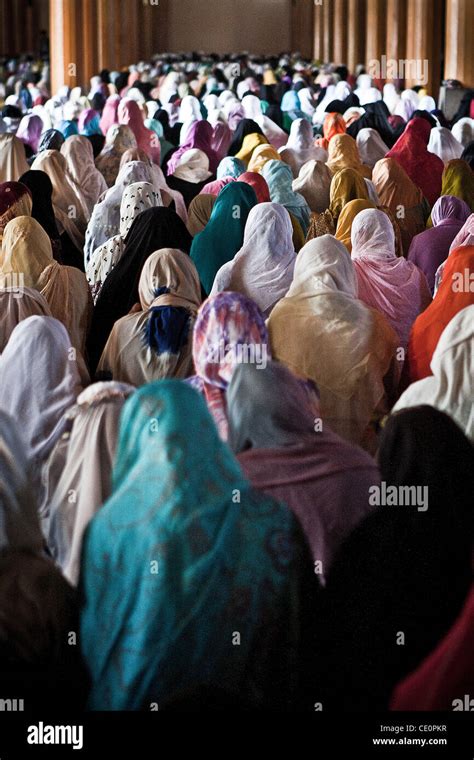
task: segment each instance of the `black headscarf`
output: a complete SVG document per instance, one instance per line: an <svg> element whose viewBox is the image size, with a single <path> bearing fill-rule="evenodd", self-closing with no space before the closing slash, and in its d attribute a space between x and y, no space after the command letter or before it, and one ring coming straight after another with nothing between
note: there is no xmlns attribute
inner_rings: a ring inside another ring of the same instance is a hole
<svg viewBox="0 0 474 760"><path fill-rule="evenodd" d="M52 202L53 187L50 178L44 171L38 170L29 170L22 175L19 181L28 187L32 195L33 203L31 216L41 225L52 241L59 241L60 235L56 223Z"/></svg>
<svg viewBox="0 0 474 760"><path fill-rule="evenodd" d="M410 121L415 118L422 118L426 120L430 124L432 129L436 127L437 125L436 119L428 111L420 109L416 109L410 118Z"/></svg>
<svg viewBox="0 0 474 760"><path fill-rule="evenodd" d="M240 151L245 137L246 136L253 133L264 134L259 125L252 119L243 118L238 124L234 132L233 138L228 151L228 156L233 156Z"/></svg>
<svg viewBox="0 0 474 760"><path fill-rule="evenodd" d="M139 280L144 263L153 252L163 248L177 248L189 254L192 238L184 223L174 210L164 207L155 207L146 210L136 217L126 237L123 256L107 277L101 291L94 310L88 344L89 359L91 371L95 370L115 321L126 315L139 300L138 291Z"/></svg>
<svg viewBox="0 0 474 760"><path fill-rule="evenodd" d="M59 131L55 129L48 129L41 137L38 148L38 153L47 150L52 150L54 149L59 151L61 147L65 141L63 134Z"/></svg>
<svg viewBox="0 0 474 760"><path fill-rule="evenodd" d="M426 511L403 504L375 506L375 512L356 528L340 551L329 573L322 606L316 656L320 666L315 680L321 691L314 697L323 703L325 709L341 711L370 711L387 709L394 686L430 653L451 626L461 609L471 583L471 559L473 532L472 496L474 485L473 449L469 441L451 418L432 407L422 406L403 411L390 418L382 434L379 454L382 482L398 487L419 485L427 488L428 506Z"/></svg>
<svg viewBox="0 0 474 760"><path fill-rule="evenodd" d="M405 125L396 129L392 127L388 120L390 113L386 104L382 101L378 101L364 105L365 113L358 119L348 126L347 133L355 139L360 130L364 128L373 128L378 132L387 146L391 148L405 128Z"/></svg>
<svg viewBox="0 0 474 760"><path fill-rule="evenodd" d="M101 134L93 134L91 135L86 135L87 139L91 142L93 150L93 155L94 159L98 157L102 150L104 146L105 142L105 136Z"/></svg>
<svg viewBox="0 0 474 760"><path fill-rule="evenodd" d="M472 170L474 170L474 141L470 141L464 149L461 155L461 159L468 163Z"/></svg>

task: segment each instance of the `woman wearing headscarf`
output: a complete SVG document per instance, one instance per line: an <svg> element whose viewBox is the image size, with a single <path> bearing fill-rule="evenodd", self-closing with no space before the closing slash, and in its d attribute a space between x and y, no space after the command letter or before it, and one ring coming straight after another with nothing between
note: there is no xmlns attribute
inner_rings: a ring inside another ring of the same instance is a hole
<svg viewBox="0 0 474 760"><path fill-rule="evenodd" d="M292 284L287 294L274 308L268 322L272 355L299 375L311 379L317 384L321 397L321 415L324 423L345 439L358 443L364 442L366 431L372 418L382 412L399 379L394 362L394 354L399 341L383 316L357 300L357 281L352 261L343 244L327 234L307 243L297 256Z"/></svg>
<svg viewBox="0 0 474 760"><path fill-rule="evenodd" d="M65 140L64 136L62 134L59 130L50 128L46 130L41 136L39 143L37 154L45 150L60 150L61 147Z"/></svg>
<svg viewBox="0 0 474 760"><path fill-rule="evenodd" d="M348 168L354 169L363 177L371 179L371 169L363 164L360 159L355 139L346 134L337 134L331 140L329 144L327 165L330 170L334 174L343 169Z"/></svg>
<svg viewBox="0 0 474 760"><path fill-rule="evenodd" d="M10 336L17 324L31 316L37 315L44 316L52 316L51 311L45 298L36 290L18 282L12 283L8 285L1 276L0 283L0 355L9 341Z"/></svg>
<svg viewBox="0 0 474 760"><path fill-rule="evenodd" d="M453 196L465 202L472 212L474 211L474 175L465 161L459 159L448 161L443 171L441 196ZM429 221L427 226L431 226Z"/></svg>
<svg viewBox="0 0 474 760"><path fill-rule="evenodd" d="M393 412L410 407L426 404L447 413L459 426L474 444L473 367L472 349L474 334L474 305L471 304L458 312L448 323L441 334L430 362L431 375L411 384L396 403Z"/></svg>
<svg viewBox="0 0 474 760"><path fill-rule="evenodd" d="M84 274L73 267L60 265L53 257L50 239L39 223L31 217L22 216L10 221L5 229L2 242L0 270L2 277L8 278L21 276L23 285L36 289L43 295L51 310L52 315L64 324L68 331L72 345L79 355L78 360L83 375L85 368L83 364L86 337L91 318L92 302Z"/></svg>
<svg viewBox="0 0 474 760"><path fill-rule="evenodd" d="M95 166L102 174L109 189L115 182L120 169L120 164L122 156L127 150L137 148L137 143L135 137L131 129L126 126L117 124L110 127L107 132L105 144L99 155L95 161Z"/></svg>
<svg viewBox="0 0 474 760"><path fill-rule="evenodd" d="M222 177L224 178L214 180L205 184L199 194L209 194L217 196L222 189L224 187L231 182L235 181L235 178L231 177Z"/></svg>
<svg viewBox="0 0 474 760"><path fill-rule="evenodd" d="M216 200L209 221L204 230L196 235L193 241L191 249L191 255L199 274L201 284L205 293L210 293L216 273L226 262L231 260L242 246L246 221L251 208L257 204L256 192L246 183L236 181L223 188Z"/></svg>
<svg viewBox="0 0 474 760"><path fill-rule="evenodd" d="M99 123L103 135L107 137L108 130L113 126L118 124L118 109L121 99L119 95L115 94L109 96L106 100Z"/></svg>
<svg viewBox="0 0 474 760"><path fill-rule="evenodd" d="M428 145L428 151L439 157L445 164L449 161L460 158L463 151L463 146L453 135L451 131L445 127L439 126L431 129Z"/></svg>
<svg viewBox="0 0 474 760"><path fill-rule="evenodd" d="M282 161L270 160L263 167L261 172L268 185L272 202L281 204L295 217L300 224L305 235L308 230L310 219L310 210L304 197L292 189L292 175L291 168Z"/></svg>
<svg viewBox="0 0 474 760"><path fill-rule="evenodd" d="M237 179L246 170L244 162L232 156L225 156L220 162L217 168L216 178L219 179L229 176Z"/></svg>
<svg viewBox="0 0 474 760"><path fill-rule="evenodd" d="M319 630L315 638L318 696L328 711L383 711L387 709L394 686L422 660L442 638L459 614L472 581L471 557L473 536L472 521L473 457L472 447L457 426L445 415L429 407L423 406L391 416L383 431L378 455L383 485L395 491L395 498L377 489L372 490L371 501L379 507L349 537L331 568L318 616ZM418 495L409 501L402 500L406 493Z"/></svg>
<svg viewBox="0 0 474 760"><path fill-rule="evenodd" d="M278 154L276 150L273 146L271 146L266 137L258 133L252 133L244 137L241 149L238 152L235 157L244 163L245 167L247 168L250 161L255 150L261 146L265 146L272 149L277 156Z"/></svg>
<svg viewBox="0 0 474 760"><path fill-rule="evenodd" d="M76 362L71 351L72 347L66 328L58 320L45 316L31 316L18 324L13 331L6 347L0 357L0 408L13 416L21 428L24 447L31 470L33 486L41 492L41 468L65 428L64 413L74 402L80 390L80 378Z"/></svg>
<svg viewBox="0 0 474 760"><path fill-rule="evenodd" d="M335 237L342 242L350 254L352 251L352 239L351 241L352 226L356 217L361 211L369 209L376 209L376 205L371 200L352 200L345 204L338 218Z"/></svg>
<svg viewBox="0 0 474 760"><path fill-rule="evenodd" d="M390 709L394 711L439 711L464 710L465 694L470 695L474 678L474 667L472 642L474 634L474 585L467 597L462 611L448 632L431 653L413 672L397 685L392 698Z"/></svg>
<svg viewBox="0 0 474 760"><path fill-rule="evenodd" d="M269 144L260 144L253 151L248 163L247 172L261 172L265 164L270 160L274 160L282 162L282 158L275 148Z"/></svg>
<svg viewBox="0 0 474 760"><path fill-rule="evenodd" d="M411 179L401 165L392 158L384 158L377 162L373 170L372 179L381 205L388 208L395 216L400 229L402 239L403 253L407 255L412 239L425 229L425 221L429 213L429 209L421 191Z"/></svg>
<svg viewBox="0 0 474 760"><path fill-rule="evenodd" d="M451 131L453 136L458 142L462 144L463 148L467 147L474 139L474 119L467 117L465 117L458 120L453 126Z"/></svg>
<svg viewBox="0 0 474 760"><path fill-rule="evenodd" d="M238 177L238 181L247 183L253 188L256 194L258 203L270 202L270 192L267 183L261 174L251 171L246 171Z"/></svg>
<svg viewBox="0 0 474 760"><path fill-rule="evenodd" d="M329 144L333 137L339 134L345 134L347 128L346 123L342 115L338 113L327 113L324 118L323 127L323 137L315 141L315 145L328 152Z"/></svg>
<svg viewBox="0 0 474 760"><path fill-rule="evenodd" d="M122 100L119 105L117 114L119 124L129 126L134 134L139 148L145 151L150 157L154 164L160 167L160 142L156 135L150 130L145 127L143 118L138 104L132 100Z"/></svg>
<svg viewBox="0 0 474 760"><path fill-rule="evenodd" d="M31 190L24 183L16 182L4 182L0 183L0 244L1 242L5 228L9 221L19 216L31 216L33 203Z"/></svg>
<svg viewBox="0 0 474 760"><path fill-rule="evenodd" d="M356 141L361 161L371 169L373 169L376 163L385 157L389 150L388 146L384 143L378 132L374 129L370 128L364 128L357 133Z"/></svg>
<svg viewBox="0 0 474 760"><path fill-rule="evenodd" d="M417 187L421 190L432 207L441 193L442 177L444 165L440 158L429 152L427 148L431 131L430 123L423 118L415 117L409 122L404 131L395 144L387 154L385 158L393 158L405 171Z"/></svg>
<svg viewBox="0 0 474 760"><path fill-rule="evenodd" d="M292 181L292 189L304 197L312 213L322 213L329 207L330 199L330 187L332 178L332 174L326 165L320 161L310 160L301 167L297 178Z"/></svg>
<svg viewBox="0 0 474 760"><path fill-rule="evenodd" d="M185 378L193 373L192 346L192 330L201 298L199 279L196 269L188 254L176 249L164 248L154 253L146 260L141 273L138 289L141 310L125 316L115 322L101 357L97 370L98 376L129 383L138 386L165 377Z"/></svg>
<svg viewBox="0 0 474 760"><path fill-rule="evenodd" d="M145 209L162 206L160 194L156 192L149 182L129 184L125 189L122 198L120 212L120 227L119 234L111 238L105 243L97 248L89 260L86 267L86 275L94 302L97 300L104 282L109 273L122 257L125 249L127 236L133 222Z"/></svg>
<svg viewBox="0 0 474 760"><path fill-rule="evenodd" d="M204 229L210 218L217 196L209 194L200 193L190 203L188 211L188 219L187 228L189 232L193 237Z"/></svg>
<svg viewBox="0 0 474 760"><path fill-rule="evenodd" d="M380 478L377 466L370 455L339 437L324 425L318 425L319 412L317 399L310 397L301 380L297 378L285 367L277 362L269 362L267 366L259 369L253 365L240 365L235 368L227 393L229 428L229 444L249 480L262 491L288 505L298 518L311 548L316 571L321 582L326 577L336 552L357 524L374 509L369 504L370 487L378 483Z"/></svg>
<svg viewBox="0 0 474 760"><path fill-rule="evenodd" d="M234 132L233 138L228 150L228 156L232 157L241 151L245 137L252 134L259 134L264 137L263 132L259 125L252 119L243 118L239 122ZM266 138L264 142L268 142Z"/></svg>
<svg viewBox="0 0 474 760"><path fill-rule="evenodd" d="M294 178L298 177L299 172L302 166L307 162L311 160L316 160L325 163L328 158L327 151L321 148L316 147L313 138L313 132L311 124L305 119L298 119L292 122L288 141L284 147L279 149L279 153L282 159L291 167Z"/></svg>
<svg viewBox="0 0 474 760"><path fill-rule="evenodd" d="M81 553L83 536L89 522L110 495L112 486L111 482L112 468L117 445L120 414L126 399L134 392L134 387L123 383L110 382L93 384L80 393L75 404L65 412L66 430L56 444L48 460L44 473L46 488L43 502L45 506L43 524L47 525L46 536L49 550L69 582L76 586L79 579ZM75 498L71 500L71 493L75 493Z"/></svg>
<svg viewBox="0 0 474 760"><path fill-rule="evenodd" d="M166 164L170 155L175 149L175 145L166 139L163 126L161 122L155 119L148 118L144 121L145 126L153 132L158 138L160 142L160 165L162 166Z"/></svg>
<svg viewBox="0 0 474 760"><path fill-rule="evenodd" d="M329 208L319 214L312 213L310 221L310 226L307 235L307 240L327 234L335 234L337 228L339 217L346 205L351 201L359 200L368 201L369 197L368 187L363 177L354 168L347 168L339 171L334 175L331 181L329 195Z"/></svg>
<svg viewBox="0 0 474 760"><path fill-rule="evenodd" d="M399 338L401 347L406 351L411 327L416 318L431 303L431 296L425 276L414 264L401 257L397 257L395 251L395 238L391 222L382 210L368 209L359 212L352 225L351 239L352 247L352 258L357 279L359 299L386 317L387 321Z"/></svg>
<svg viewBox="0 0 474 760"><path fill-rule="evenodd" d="M431 213L432 227L421 232L412 239L407 258L425 274L431 293L434 294L435 276L440 265L447 259L451 244L470 215L470 209L464 201L451 195L443 195L436 201Z"/></svg>
<svg viewBox="0 0 474 760"><path fill-rule="evenodd" d="M97 134L102 134L100 126L100 115L94 108L87 108L82 110L78 119L78 130L80 135L85 136L91 136ZM72 134L67 134L63 133L66 138L72 136Z"/></svg>
<svg viewBox="0 0 474 760"><path fill-rule="evenodd" d="M88 344L90 367L94 371L115 322L130 311L139 301L139 280L145 262L152 253L163 248L176 248L186 253L190 251L192 239L180 217L171 209L163 207L154 207L141 212L133 222L128 234L122 257L107 277L97 300L94 310Z"/></svg>
<svg viewBox="0 0 474 760"><path fill-rule="evenodd" d="M205 152L196 148L192 148L185 151L179 158L172 174L168 176L167 180L170 188L181 193L187 208L192 200L201 192L208 183L212 173L209 168L209 159Z"/></svg>
<svg viewBox="0 0 474 760"><path fill-rule="evenodd" d="M85 201L89 218L95 205L102 194L107 191L107 185L103 176L95 167L92 146L90 142L86 137L80 136L72 136L66 140L61 149L61 153L65 157L69 174L73 178L75 185L81 189L83 197Z"/></svg>
<svg viewBox="0 0 474 760"><path fill-rule="evenodd" d="M0 135L0 183L18 181L19 177L26 172L29 168L26 158L25 149L23 142L13 134L6 133Z"/></svg>
<svg viewBox="0 0 474 760"><path fill-rule="evenodd" d="M281 109L283 120L283 126L285 130L290 131L292 122L297 119L304 118L306 119L304 112L302 110L299 95L295 90L291 89L284 93L281 102Z"/></svg>
<svg viewBox="0 0 474 760"><path fill-rule="evenodd" d="M413 326L408 347L407 376L411 383L432 375L431 363L437 344L444 329L455 315L467 306L474 304L474 293L470 287L474 274L474 244L455 249L448 257L444 266L442 281L430 306L418 317Z"/></svg>
<svg viewBox="0 0 474 760"><path fill-rule="evenodd" d="M113 186L109 189L102 200L95 205L85 234L84 253L84 261L86 266L94 251L120 232L120 212L122 198L125 188L134 183L143 182L153 183L153 174L150 166L140 161L131 161L122 167Z"/></svg>
<svg viewBox="0 0 474 760"><path fill-rule="evenodd" d="M218 121L213 127L213 135L211 145L219 160L220 161L226 156L232 140L232 133L228 125L222 121Z"/></svg>
<svg viewBox="0 0 474 760"><path fill-rule="evenodd" d="M289 215L284 207L276 203L259 203L249 213L245 227L243 244L232 260L223 265L217 272L211 292L211 296L223 291L230 291L242 293L255 302L264 315L268 317L276 303L285 296L292 281L296 256L292 239L293 231Z"/></svg>
<svg viewBox="0 0 474 760"><path fill-rule="evenodd" d="M32 114L24 116L15 135L26 145L27 157L29 158L37 153L40 139L43 128L43 123L39 116Z"/></svg>
<svg viewBox="0 0 474 760"><path fill-rule="evenodd" d="M25 185L30 191L33 203L31 211L31 216L39 222L50 238L54 258L61 263L63 261L62 256L62 244L55 217L52 202L53 187L50 178L44 171L36 170L30 170L20 177L21 184ZM19 215L30 215L24 212Z"/></svg>
<svg viewBox="0 0 474 760"><path fill-rule="evenodd" d="M209 169L212 175L216 171L220 159L218 155L212 147L213 133L212 127L207 120L201 120L192 123L185 140L180 146L172 155L168 161L167 168L167 174L170 175L174 174L176 169L183 154L190 150L196 149L204 152L209 161Z"/></svg>
<svg viewBox="0 0 474 760"><path fill-rule="evenodd" d="M196 122L202 120L203 116L201 109L199 100L194 95L186 95L182 98L179 110L178 117L178 121L181 125L180 136L179 142L182 143L186 140L190 127Z"/></svg>
<svg viewBox="0 0 474 760"><path fill-rule="evenodd" d="M263 133L271 144L278 150L281 147L286 144L288 137L287 133L282 129L271 119L262 112L262 104L259 98L255 95L251 94L247 94L242 99L242 104L246 118L253 120L261 127Z"/></svg>
<svg viewBox="0 0 474 760"><path fill-rule="evenodd" d="M196 375L189 379L190 384L203 395L216 425L222 441L228 439L228 429L226 391L234 369L239 363L252 362L261 368L271 358L268 343L268 333L263 315L255 303L242 294L226 291L209 298L204 302L199 310L193 333L193 357Z"/></svg>
<svg viewBox="0 0 474 760"><path fill-rule="evenodd" d="M227 447L221 443L202 399L186 384L166 379L140 389L126 402L121 420L111 497L93 519L85 536L81 584L84 603L81 625L83 650L93 682L87 706L92 710L117 709L139 710L168 701L205 685L209 692L219 691L223 683L230 698L259 709L295 710L309 704L304 674L309 668L309 641L313 633L314 576L300 530L288 509L252 490ZM125 582L117 567L127 567L135 582ZM106 614L98 636L97 617L99 608ZM240 646L233 646L233 632L239 630ZM125 626L130 617L141 624ZM264 636L257 635L264 620ZM233 503L232 495L239 494L239 503ZM132 492L134 511L129 513ZM157 428L149 425L159 418Z"/></svg>
<svg viewBox="0 0 474 760"><path fill-rule="evenodd" d="M52 203L60 233L66 232L77 251L79 256L82 251L89 213L84 194L69 172L65 157L59 152L55 150L45 150L38 155L32 165L32 169L44 171L50 178L53 188Z"/></svg>

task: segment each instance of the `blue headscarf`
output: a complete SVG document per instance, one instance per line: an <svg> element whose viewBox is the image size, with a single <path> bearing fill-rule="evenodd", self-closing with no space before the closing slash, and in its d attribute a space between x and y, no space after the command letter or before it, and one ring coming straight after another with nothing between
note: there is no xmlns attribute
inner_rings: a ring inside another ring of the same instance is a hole
<svg viewBox="0 0 474 760"><path fill-rule="evenodd" d="M246 170L244 162L232 156L227 156L221 160L217 168L216 178L220 179L227 176L233 177L236 179L242 175Z"/></svg>
<svg viewBox="0 0 474 760"><path fill-rule="evenodd" d="M59 130L65 139L71 136L79 134L77 123L75 121L67 120L63 120L59 126Z"/></svg>
<svg viewBox="0 0 474 760"><path fill-rule="evenodd" d="M264 164L260 173L262 177L266 180L270 193L271 201L282 205L292 214L296 217L302 228L306 237L310 221L310 209L303 195L292 190L293 175L290 166L282 161L272 159Z"/></svg>
<svg viewBox="0 0 474 760"><path fill-rule="evenodd" d="M311 559L307 560L299 529L289 509L251 488L229 448L222 443L202 397L186 383L176 380L160 380L140 388L123 406L113 478L113 494L88 526L83 548L81 589L84 601L81 622L82 649L92 680L88 707L95 710L137 710L173 697L181 691L202 685L215 689L223 687L258 707L282 701L287 708L295 697L301 606L305 598L300 582L308 570L314 580Z"/></svg>

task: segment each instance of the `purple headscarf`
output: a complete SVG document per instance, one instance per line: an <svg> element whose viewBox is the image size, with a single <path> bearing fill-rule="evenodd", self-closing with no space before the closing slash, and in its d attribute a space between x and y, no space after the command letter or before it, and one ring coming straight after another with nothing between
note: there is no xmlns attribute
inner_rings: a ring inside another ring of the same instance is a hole
<svg viewBox="0 0 474 760"><path fill-rule="evenodd" d="M447 258L451 244L471 213L469 206L462 200L456 197L448 195L440 197L435 203L431 213L433 227L418 234L412 240L407 257L409 261L417 265L425 274L432 294L435 286L435 275L438 268Z"/></svg>
<svg viewBox="0 0 474 760"><path fill-rule="evenodd" d="M215 175L220 159L212 147L213 135L213 129L210 123L205 120L194 121L189 129L184 143L172 155L168 162L167 174L172 175L178 166L179 160L184 153L191 149L198 149L204 152L209 158L209 170Z"/></svg>
<svg viewBox="0 0 474 760"><path fill-rule="evenodd" d="M29 145L35 155L37 153L41 135L43 128L43 122L39 116L35 114L28 114L21 119L16 136L25 144Z"/></svg>

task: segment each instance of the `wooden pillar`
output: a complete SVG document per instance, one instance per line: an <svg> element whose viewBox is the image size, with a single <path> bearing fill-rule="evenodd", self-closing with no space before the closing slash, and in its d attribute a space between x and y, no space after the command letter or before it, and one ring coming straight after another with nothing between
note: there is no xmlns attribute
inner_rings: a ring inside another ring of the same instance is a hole
<svg viewBox="0 0 474 760"><path fill-rule="evenodd" d="M366 9L366 64L370 67L371 62L378 62L381 66L381 55L385 54L386 42L386 17L387 7L386 0L367 0Z"/></svg>
<svg viewBox="0 0 474 760"><path fill-rule="evenodd" d="M474 18L474 0L446 0L445 64L444 77L448 79L458 79L467 87L474 87L474 49L473 40Z"/></svg>
<svg viewBox="0 0 474 760"><path fill-rule="evenodd" d="M318 61L324 61L324 15L323 4L314 5L313 26L313 56Z"/></svg>
<svg viewBox="0 0 474 760"><path fill-rule="evenodd" d="M330 63L333 59L333 13L334 9L332 3L327 1L323 3L323 60Z"/></svg>
<svg viewBox="0 0 474 760"><path fill-rule="evenodd" d="M314 5L313 0L291 0L291 14L290 18L291 40L291 50L300 52L304 57L312 57L313 53L313 13Z"/></svg>
<svg viewBox="0 0 474 760"><path fill-rule="evenodd" d="M419 84L423 85L437 100L441 78L442 22L441 16L443 4L442 0L408 0L407 9L407 37L405 86L410 87Z"/></svg>
<svg viewBox="0 0 474 760"><path fill-rule="evenodd" d="M333 54L334 62L338 64L347 64L347 21L348 5L347 0L333 0L334 9L333 32Z"/></svg>
<svg viewBox="0 0 474 760"><path fill-rule="evenodd" d="M348 26L347 59L347 65L351 73L354 73L357 65L365 63L365 0L348 0L347 22Z"/></svg>

